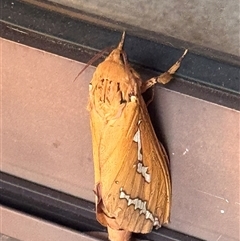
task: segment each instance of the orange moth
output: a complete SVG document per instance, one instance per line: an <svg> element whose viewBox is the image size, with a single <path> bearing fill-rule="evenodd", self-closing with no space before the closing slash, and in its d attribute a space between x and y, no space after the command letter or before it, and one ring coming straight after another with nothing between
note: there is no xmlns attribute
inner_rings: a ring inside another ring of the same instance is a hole
<svg viewBox="0 0 240 241"><path fill-rule="evenodd" d="M125 35L125 31L117 48L113 50L105 60L98 65L89 86L89 101L88 108L90 112L90 123L92 135L93 153L95 178L96 212L97 219L100 223L108 228L109 238L112 241L128 241L131 237L131 232L144 233L152 232L153 227L159 228L163 224L167 224L169 221L171 202L171 184L168 158L163 147L157 138L151 123L145 102L142 97L142 93L156 83L166 83L170 81L172 76L179 67L182 59L186 55L187 49L181 58L166 72L159 76L143 82L138 74L129 64L127 60L126 54L123 50L123 46Z"/></svg>

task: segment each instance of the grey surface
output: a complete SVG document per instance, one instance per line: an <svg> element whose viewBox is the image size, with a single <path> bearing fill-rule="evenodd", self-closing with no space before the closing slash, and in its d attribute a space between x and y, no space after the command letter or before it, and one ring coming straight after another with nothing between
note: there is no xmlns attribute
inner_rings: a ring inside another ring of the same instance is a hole
<svg viewBox="0 0 240 241"><path fill-rule="evenodd" d="M20 241L20 240L7 236L3 234L0 234L0 241Z"/></svg>
<svg viewBox="0 0 240 241"><path fill-rule="evenodd" d="M13 210L0 206L0 218L2 222L0 226L0 241L108 241L108 236L106 232L86 232L86 233L74 231L44 220ZM143 240L136 239L130 241L149 241L145 239Z"/></svg>
<svg viewBox="0 0 240 241"><path fill-rule="evenodd" d="M0 217L2 221L0 228L0 232L5 234L1 237L3 237L3 241L62 241L101 241L99 240L107 241L104 239L100 239L91 235L90 233L86 233L78 232L50 222L19 212L15 210L12 210L2 206L0 206Z"/></svg>
<svg viewBox="0 0 240 241"><path fill-rule="evenodd" d="M151 0L132 0L126 1L110 0L87 0L52 0L53 2L57 2L71 7L80 9L85 11L112 19L116 21L122 22L145 29L164 34L164 35L187 41L199 45L235 55L240 56L240 46L239 42L240 32L240 4L239 0L221 0L217 1L207 0L191 0L193 1L185 0L180 1L172 0L167 1Z"/></svg>
<svg viewBox="0 0 240 241"><path fill-rule="evenodd" d="M77 81L72 82L83 65L74 61L9 41L1 40L3 61L2 70L2 158L1 169L14 175L93 201L93 174L92 151L89 124L89 116L86 108L88 96L88 84L95 68L90 67L81 75ZM239 209L240 205L239 194L240 187L239 166L239 112L173 91L157 87L155 91L154 102L149 106L153 117L153 123L158 135L164 138L164 143L168 150L171 163L171 171L173 186L173 198L170 228L211 241L239 241Z"/></svg>

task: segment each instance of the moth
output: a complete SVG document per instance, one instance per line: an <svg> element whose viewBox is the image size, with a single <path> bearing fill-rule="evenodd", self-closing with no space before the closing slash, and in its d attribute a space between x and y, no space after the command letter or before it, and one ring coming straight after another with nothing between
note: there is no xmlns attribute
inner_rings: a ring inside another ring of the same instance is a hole
<svg viewBox="0 0 240 241"><path fill-rule="evenodd" d="M125 35L125 31L117 48L113 50L105 60L98 65L89 86L89 100L88 109L90 113L90 122L92 138L95 180L96 208L96 213L97 219L100 223L108 228L109 238L112 241L125 241L130 240L131 232L142 233L148 233L155 227L161 227L161 225L169 222L171 202L171 182L169 170L169 161L165 150L157 138L150 120L146 105L141 94L156 83L166 83L170 81L172 76L179 67L181 62L187 51L187 49L180 59L166 72L145 82L142 81L138 73L129 65L126 54L123 49Z"/></svg>

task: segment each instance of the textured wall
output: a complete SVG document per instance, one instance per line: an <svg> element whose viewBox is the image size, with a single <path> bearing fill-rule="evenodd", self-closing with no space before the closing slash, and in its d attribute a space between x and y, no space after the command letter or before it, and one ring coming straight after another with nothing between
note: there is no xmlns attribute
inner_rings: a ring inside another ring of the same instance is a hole
<svg viewBox="0 0 240 241"><path fill-rule="evenodd" d="M239 0L220 0L216 1L208 0L193 0L191 1L187 0L177 1L171 0L167 1L151 0L130 0L126 1L110 0L103 0L99 1L95 0L51 0L53 1L99 15L145 29L161 33L173 37L203 46L235 55L240 55L239 49L240 25L240 4Z"/></svg>

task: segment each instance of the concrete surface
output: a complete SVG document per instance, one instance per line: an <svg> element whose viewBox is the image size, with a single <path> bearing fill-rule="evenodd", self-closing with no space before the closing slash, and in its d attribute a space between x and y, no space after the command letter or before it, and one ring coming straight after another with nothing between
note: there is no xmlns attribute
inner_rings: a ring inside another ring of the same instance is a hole
<svg viewBox="0 0 240 241"><path fill-rule="evenodd" d="M240 56L240 45L239 41L240 35L240 4L239 0L221 0L217 1L207 0L191 0L193 1L185 0L180 1L172 0L167 1L151 0L130 0L126 1L110 0L103 0L99 1L95 0L50 0L52 1L98 15L145 29L190 42L202 46L210 48L235 55Z"/></svg>
<svg viewBox="0 0 240 241"><path fill-rule="evenodd" d="M86 108L88 96L88 84L95 68L90 67L74 82L72 82L83 66L81 63L13 42L1 39L2 67L2 124L1 128L2 140L2 151L1 170L37 183L45 185L61 191L93 201L93 174L92 151L89 124L89 117ZM149 106L153 117L153 121L157 134L163 137L170 156L173 193L171 220L169 228L210 241L239 241L239 209L240 205L239 192L240 188L239 163L239 112L163 88L157 87L155 89L154 102Z"/></svg>

